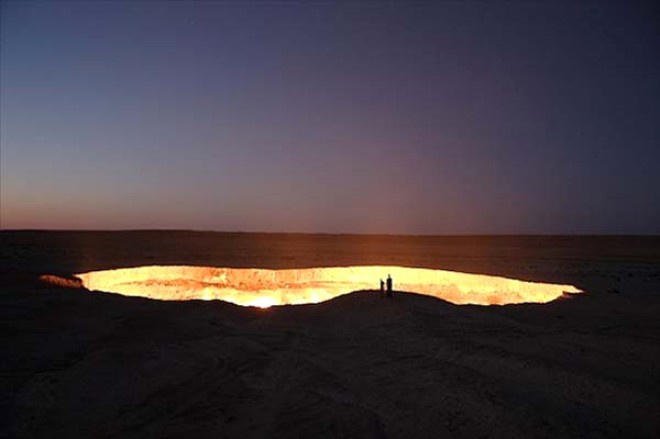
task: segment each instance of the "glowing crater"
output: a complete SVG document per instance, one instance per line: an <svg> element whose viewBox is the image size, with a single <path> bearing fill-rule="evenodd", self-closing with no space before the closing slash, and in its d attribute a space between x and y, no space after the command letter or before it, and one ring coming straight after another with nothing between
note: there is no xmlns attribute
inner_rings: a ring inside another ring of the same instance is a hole
<svg viewBox="0 0 660 439"><path fill-rule="evenodd" d="M275 305L290 305L318 303L355 291L379 289L379 279L384 279L390 274L394 281L394 290L424 294L457 304L496 305L527 303L547 303L565 294L582 293L579 289L570 285L529 282L495 276L469 274L450 271L390 266L361 266L279 270L222 268L183 266L148 266L142 267L90 272L76 275L87 289L164 300L221 300L245 306L269 307Z"/></svg>

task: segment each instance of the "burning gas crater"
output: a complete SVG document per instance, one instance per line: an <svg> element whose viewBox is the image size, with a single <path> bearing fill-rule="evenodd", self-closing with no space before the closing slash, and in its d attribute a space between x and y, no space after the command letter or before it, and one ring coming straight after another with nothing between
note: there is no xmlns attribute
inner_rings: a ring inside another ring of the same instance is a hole
<svg viewBox="0 0 660 439"><path fill-rule="evenodd" d="M547 303L565 294L582 293L576 287L569 285L528 282L494 276L470 274L438 270L389 266L362 266L279 270L222 268L183 266L148 266L142 267L91 272L76 275L87 289L163 300L221 300L244 306L269 307L275 305L296 305L322 302L353 291L378 289L380 279L385 279L388 274L394 279L394 291L413 292L431 296L456 304L497 305L525 303Z"/></svg>

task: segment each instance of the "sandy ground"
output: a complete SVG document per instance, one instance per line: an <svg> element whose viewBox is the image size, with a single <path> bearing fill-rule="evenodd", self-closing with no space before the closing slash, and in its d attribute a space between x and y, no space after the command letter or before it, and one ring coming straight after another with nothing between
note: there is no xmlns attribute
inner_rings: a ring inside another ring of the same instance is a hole
<svg viewBox="0 0 660 439"><path fill-rule="evenodd" d="M2 340L0 433L2 437L589 437L660 437L660 238L423 238L236 235L155 232L147 233L0 233L0 267ZM175 264L273 268L368 264L396 264L510 276L526 280L572 283L586 290L586 294L544 305L521 305L498 307L458 306L416 294L398 294L391 300L380 299L377 293L357 292L317 305L252 309L219 302L160 302L40 284L35 278L42 273L65 275L77 272L152 264Z"/></svg>

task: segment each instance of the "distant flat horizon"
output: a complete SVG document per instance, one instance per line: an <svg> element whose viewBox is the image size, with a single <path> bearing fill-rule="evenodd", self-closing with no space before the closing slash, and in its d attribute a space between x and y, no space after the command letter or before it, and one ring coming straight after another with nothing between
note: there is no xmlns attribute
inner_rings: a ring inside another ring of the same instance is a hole
<svg viewBox="0 0 660 439"><path fill-rule="evenodd" d="M388 233L331 232L287 231L255 231L233 230L187 229L153 228L137 229L66 229L12 228L0 228L0 232L41 232L45 233L52 232L75 233L79 232L102 233L108 232L147 233L153 232L158 233L174 232L181 233L200 233L256 235L303 235L354 236L377 237L431 237L444 238L463 237L467 238L474 237L549 237L610 237L614 238L637 237L648 237L653 238L660 237L660 234L630 233L464 233L448 234Z"/></svg>

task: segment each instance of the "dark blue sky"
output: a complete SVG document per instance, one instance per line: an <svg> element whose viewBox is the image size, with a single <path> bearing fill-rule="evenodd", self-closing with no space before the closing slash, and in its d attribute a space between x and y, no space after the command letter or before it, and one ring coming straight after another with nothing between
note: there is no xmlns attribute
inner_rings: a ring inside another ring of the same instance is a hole
<svg viewBox="0 0 660 439"><path fill-rule="evenodd" d="M660 233L660 9L654 3L548 2L379 4L174 2L56 2L4 1L2 5L0 68L1 228L181 228L222 230L433 234L482 233Z"/></svg>

